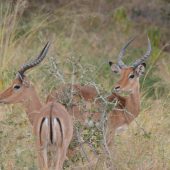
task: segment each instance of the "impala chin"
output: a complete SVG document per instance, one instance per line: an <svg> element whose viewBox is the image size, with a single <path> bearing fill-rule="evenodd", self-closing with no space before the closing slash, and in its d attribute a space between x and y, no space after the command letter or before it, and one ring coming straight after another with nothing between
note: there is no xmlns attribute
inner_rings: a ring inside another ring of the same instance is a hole
<svg viewBox="0 0 170 170"><path fill-rule="evenodd" d="M117 90L113 90L112 93L114 93L118 94L122 96L128 96L132 94L133 94L133 90L131 89L127 90L121 89Z"/></svg>
<svg viewBox="0 0 170 170"><path fill-rule="evenodd" d="M113 93L119 94L122 92L119 90L114 90L113 88L112 93L115 94Z"/></svg>
<svg viewBox="0 0 170 170"><path fill-rule="evenodd" d="M122 90L118 89L113 88L112 91L112 93L116 93L117 94L121 93L121 91Z"/></svg>
<svg viewBox="0 0 170 170"><path fill-rule="evenodd" d="M134 93L132 92L134 91L130 90L127 91L123 90L125 91L122 90L119 94L122 96L126 96L124 97L129 96Z"/></svg>

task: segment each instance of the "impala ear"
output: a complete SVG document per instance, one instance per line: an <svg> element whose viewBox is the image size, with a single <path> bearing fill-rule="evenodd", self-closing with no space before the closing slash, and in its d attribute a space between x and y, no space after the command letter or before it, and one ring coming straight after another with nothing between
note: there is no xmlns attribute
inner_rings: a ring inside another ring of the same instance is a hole
<svg viewBox="0 0 170 170"><path fill-rule="evenodd" d="M113 63L114 62L109 61L109 66L110 64L111 70L115 73L120 73L121 71L120 67L118 65Z"/></svg>
<svg viewBox="0 0 170 170"><path fill-rule="evenodd" d="M135 71L138 77L142 76L143 75L145 71L146 65L145 63L141 63L143 64L139 64L135 69Z"/></svg>

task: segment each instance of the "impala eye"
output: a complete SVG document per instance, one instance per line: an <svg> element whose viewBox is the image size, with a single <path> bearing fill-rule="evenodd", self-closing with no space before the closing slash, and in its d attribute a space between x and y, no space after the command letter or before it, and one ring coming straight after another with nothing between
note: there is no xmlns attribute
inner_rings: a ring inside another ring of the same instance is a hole
<svg viewBox="0 0 170 170"><path fill-rule="evenodd" d="M13 89L18 90L19 90L21 86L19 85L15 85L14 84Z"/></svg>
<svg viewBox="0 0 170 170"><path fill-rule="evenodd" d="M132 79L136 76L134 74L130 74L129 77L129 79Z"/></svg>

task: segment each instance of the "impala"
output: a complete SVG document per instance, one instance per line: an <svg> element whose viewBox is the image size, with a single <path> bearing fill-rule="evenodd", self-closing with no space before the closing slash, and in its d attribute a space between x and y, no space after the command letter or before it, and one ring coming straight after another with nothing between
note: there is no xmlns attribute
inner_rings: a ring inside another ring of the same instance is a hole
<svg viewBox="0 0 170 170"><path fill-rule="evenodd" d="M114 73L120 73L120 80L114 85L113 89L112 94L108 96L107 100L111 102L116 100L118 104L108 113L108 117L107 128L108 129L107 136L108 143L110 143L113 136L116 131L122 128L127 125L138 116L140 109L140 88L139 79L144 73L146 65L145 62L150 55L151 51L151 43L148 37L148 48L145 54L141 58L137 60L130 66L125 65L122 60L126 49L135 38L129 40L121 50L119 55L117 64L112 63L114 62L109 62L111 69ZM75 96L73 94L73 98L75 97L76 101L82 99L86 102L93 101L97 96L97 92L95 88L91 86L85 85L84 86L78 85L72 85L72 88L76 90ZM81 109L73 103L72 107L69 109L69 113L77 120L83 123L85 123L88 116L94 117L95 121L99 121L101 114L99 113L91 113L87 112L83 113ZM63 88L59 88L61 89L50 94L47 99L47 102L52 101L59 101L62 93L63 93ZM125 92L128 94L125 96L121 95ZM93 105L98 105L99 101ZM79 99L77 99L78 95ZM70 89L70 84L69 87Z"/></svg>
<svg viewBox="0 0 170 170"><path fill-rule="evenodd" d="M117 100L118 102L118 106L111 111L108 116L108 128L109 130L108 135L113 138L113 133L117 130L129 124L139 115L140 111L140 87L139 78L144 74L146 65L145 62L147 60L151 53L151 44L149 38L148 39L148 47L146 53L140 58L135 61L131 66L127 66L122 60L123 57L126 49L130 43L134 40L134 38L129 41L126 44L122 49L118 57L118 61L117 64L110 62L109 63L113 72L116 73L120 74L120 79L113 87L112 93L108 98L109 101ZM125 92L127 95L125 96L120 95Z"/></svg>
<svg viewBox="0 0 170 170"><path fill-rule="evenodd" d="M15 79L13 81L11 86L6 90L0 94L0 103L9 104L21 103L25 108L26 112L33 127L33 131L36 138L36 147L38 151L38 157L40 168L43 170L47 170L51 167L56 170L61 170L65 159L66 159L66 155L67 149L71 140L73 132L73 125L71 117L68 113L64 106L59 103L55 102L49 102L45 104L41 104L39 99L33 86L24 73L29 69L39 64L45 57L49 47L49 43L47 43L43 49L38 57L32 61L24 64L18 72Z"/></svg>

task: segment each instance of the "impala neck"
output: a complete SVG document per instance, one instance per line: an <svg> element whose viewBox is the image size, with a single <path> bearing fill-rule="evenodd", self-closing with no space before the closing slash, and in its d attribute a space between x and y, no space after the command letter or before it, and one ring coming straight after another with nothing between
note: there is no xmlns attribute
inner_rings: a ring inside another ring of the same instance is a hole
<svg viewBox="0 0 170 170"><path fill-rule="evenodd" d="M127 121L129 122L135 118L139 113L140 107L140 86L138 81L136 85L134 89L133 87L133 91L129 96L125 97L119 95L115 93L111 94L113 95L108 96L108 100L111 101L113 101L116 97L119 102L119 105L117 107L121 109L125 109L124 108L130 113L125 115L128 119Z"/></svg>
<svg viewBox="0 0 170 170"><path fill-rule="evenodd" d="M25 108L25 110L28 116L31 123L32 125L33 123L34 117L36 113L38 113L42 106L42 105L34 88L35 87L30 87L30 91L28 92L29 94L28 93L27 98L23 100L23 105Z"/></svg>
<svg viewBox="0 0 170 170"><path fill-rule="evenodd" d="M139 81L134 89L133 93L131 94L126 98L125 107L130 114L133 114L134 118L135 117L139 114L140 106L140 88Z"/></svg>

